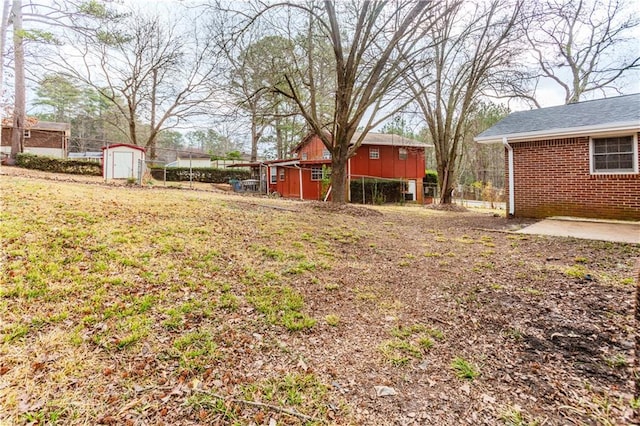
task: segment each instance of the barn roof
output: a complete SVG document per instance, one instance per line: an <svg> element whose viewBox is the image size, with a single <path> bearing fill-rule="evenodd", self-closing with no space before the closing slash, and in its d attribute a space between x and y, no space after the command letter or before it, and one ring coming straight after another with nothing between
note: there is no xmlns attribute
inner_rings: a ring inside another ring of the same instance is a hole
<svg viewBox="0 0 640 426"><path fill-rule="evenodd" d="M501 142L504 137L511 141L550 138L558 138L585 135L590 135L615 131L640 130L640 93L588 101L565 105L512 113L502 120L476 137L474 141L482 143L492 143Z"/></svg>
<svg viewBox="0 0 640 426"><path fill-rule="evenodd" d="M369 132L365 136L362 145L400 146L401 147L421 147L419 148L433 147L433 145L413 139L407 138L399 135ZM315 134L311 133L306 135L298 145L293 148L291 152L297 152L310 141ZM358 140L361 134L360 132L355 132L352 138L353 143Z"/></svg>

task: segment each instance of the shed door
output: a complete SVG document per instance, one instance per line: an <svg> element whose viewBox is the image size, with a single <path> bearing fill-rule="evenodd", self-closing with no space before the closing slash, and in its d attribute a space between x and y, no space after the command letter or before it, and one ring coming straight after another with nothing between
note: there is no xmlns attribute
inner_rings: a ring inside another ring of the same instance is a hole
<svg viewBox="0 0 640 426"><path fill-rule="evenodd" d="M134 177L133 168L133 152L117 152L113 152L113 179L124 178Z"/></svg>
<svg viewBox="0 0 640 426"><path fill-rule="evenodd" d="M409 180L408 183L408 193L411 194L411 199L412 201L416 201L416 180Z"/></svg>

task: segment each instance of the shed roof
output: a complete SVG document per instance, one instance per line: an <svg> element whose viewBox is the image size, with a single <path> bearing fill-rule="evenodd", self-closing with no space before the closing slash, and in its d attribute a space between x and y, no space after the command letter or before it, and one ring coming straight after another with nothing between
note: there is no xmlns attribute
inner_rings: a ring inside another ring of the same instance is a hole
<svg viewBox="0 0 640 426"><path fill-rule="evenodd" d="M146 152L145 148L143 147L131 144L121 143L116 143L118 144L113 144L106 146L101 147L102 151L109 149L120 147L126 147L144 152Z"/></svg>
<svg viewBox="0 0 640 426"><path fill-rule="evenodd" d="M504 137L511 141L547 138L557 138L619 131L640 130L640 93L629 95L613 97L527 111L520 111L512 113L502 120L476 137L474 141L482 143L492 143L501 142Z"/></svg>

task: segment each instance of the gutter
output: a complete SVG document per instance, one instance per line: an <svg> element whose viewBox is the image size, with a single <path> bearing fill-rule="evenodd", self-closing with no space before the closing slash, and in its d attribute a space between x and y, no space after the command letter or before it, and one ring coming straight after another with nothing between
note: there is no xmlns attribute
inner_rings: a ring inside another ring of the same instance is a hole
<svg viewBox="0 0 640 426"><path fill-rule="evenodd" d="M515 213L515 205L514 170L514 158L513 149L508 142L507 137L503 137L502 142L505 147L508 151L508 174L509 196L509 209L508 216L513 217Z"/></svg>
<svg viewBox="0 0 640 426"><path fill-rule="evenodd" d="M478 143L499 143L501 138L508 137L511 142L522 141L526 141L536 139L559 139L572 137L591 136L602 134L610 135L621 134L626 134L629 132L637 132L640 127L640 121L628 121L622 122L577 127L561 128L557 128L534 131L488 136L478 136L473 139Z"/></svg>

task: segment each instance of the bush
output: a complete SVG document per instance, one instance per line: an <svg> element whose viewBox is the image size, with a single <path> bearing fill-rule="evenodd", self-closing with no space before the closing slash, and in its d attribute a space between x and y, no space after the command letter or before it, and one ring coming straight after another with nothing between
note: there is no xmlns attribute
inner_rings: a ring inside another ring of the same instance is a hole
<svg viewBox="0 0 640 426"><path fill-rule="evenodd" d="M84 175L102 176L102 164L86 160L74 159L64 159L37 155L26 153L19 153L16 158L16 165L19 167L57 173L77 174Z"/></svg>
<svg viewBox="0 0 640 426"><path fill-rule="evenodd" d="M193 181L208 183L227 183L231 179L246 179L250 178L250 171L242 169L198 168L176 167L166 168L166 181L190 181L190 169ZM150 169L153 178L160 181L164 181L164 167L154 167Z"/></svg>
<svg viewBox="0 0 640 426"><path fill-rule="evenodd" d="M437 171L433 170L426 170L425 173L425 177L423 183L428 184L437 184L438 182L438 178Z"/></svg>
<svg viewBox="0 0 640 426"><path fill-rule="evenodd" d="M378 204L398 202L403 202L403 190L404 182L401 180L392 180L364 179L365 204ZM363 197L363 183L362 179L351 180L351 201L355 203L362 203Z"/></svg>

